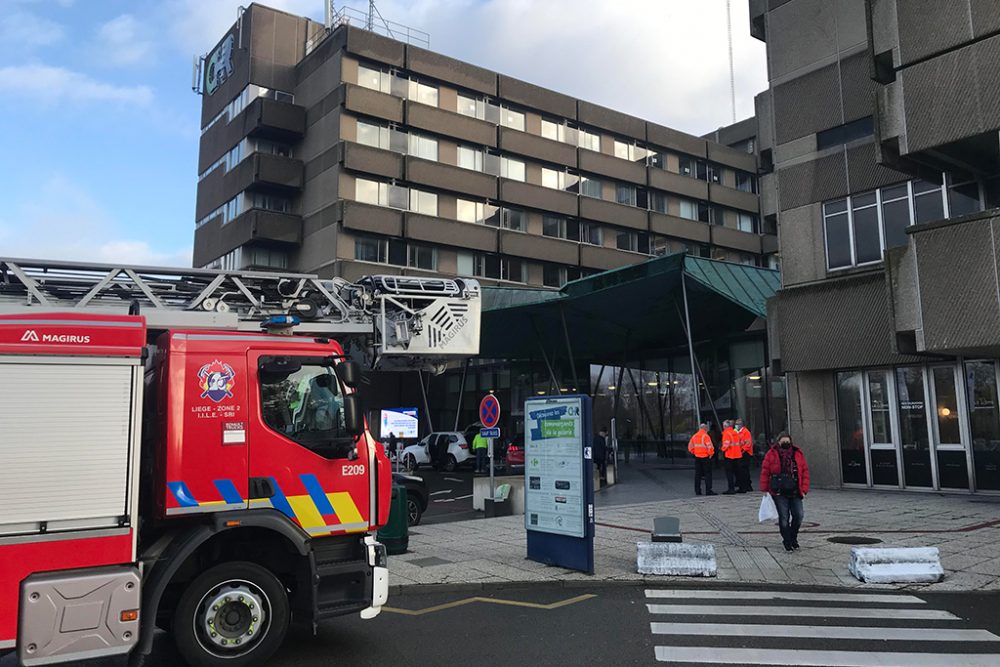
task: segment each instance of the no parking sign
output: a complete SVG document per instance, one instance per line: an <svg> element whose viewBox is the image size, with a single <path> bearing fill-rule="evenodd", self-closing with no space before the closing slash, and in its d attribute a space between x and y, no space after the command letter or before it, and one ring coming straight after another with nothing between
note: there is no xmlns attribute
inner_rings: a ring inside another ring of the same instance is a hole
<svg viewBox="0 0 1000 667"><path fill-rule="evenodd" d="M481 400L479 411L480 420L485 428L495 428L499 422L500 414L500 403L494 394L488 394Z"/></svg>

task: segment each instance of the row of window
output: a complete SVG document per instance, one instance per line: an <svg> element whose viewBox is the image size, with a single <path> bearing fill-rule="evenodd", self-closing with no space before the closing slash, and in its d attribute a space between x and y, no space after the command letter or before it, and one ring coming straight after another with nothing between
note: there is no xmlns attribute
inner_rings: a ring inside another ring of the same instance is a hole
<svg viewBox="0 0 1000 667"><path fill-rule="evenodd" d="M481 98L459 94L457 100L457 113L521 131L525 131L525 113L512 109L506 105L499 105L494 103L487 98Z"/></svg>
<svg viewBox="0 0 1000 667"><path fill-rule="evenodd" d="M424 83L412 77L392 71L381 70L363 65L358 66L358 82L360 86L431 106L437 107L439 103L438 87Z"/></svg>
<svg viewBox="0 0 1000 667"><path fill-rule="evenodd" d="M356 260L433 271L438 269L438 249L432 246L407 241L403 239L371 236L360 236L355 238L355 251L354 256ZM528 283L528 260L490 253L459 251L456 256L456 275L522 283ZM622 249L644 252L648 254L660 255L683 251L706 255L705 248L662 237L657 238L651 249L649 235L635 232L620 232L618 236L618 245ZM559 288L567 282L598 272L592 269L548 263L543 263L542 285ZM715 249L711 256L716 259L739 262L752 266L757 264L756 255Z"/></svg>
<svg viewBox="0 0 1000 667"><path fill-rule="evenodd" d="M437 87L393 70L384 70L359 64L357 83L363 87L437 107L439 103L439 92ZM460 114L526 132L525 113L485 97L458 94L456 111ZM597 152L601 152L601 137L599 133L555 119L542 118L540 133L542 137ZM667 154L650 149L634 141L615 138L612 153L622 159L667 170ZM679 154L679 173L715 183L722 183L723 166ZM736 188L746 192L757 192L756 178L749 173L734 169Z"/></svg>
<svg viewBox="0 0 1000 667"><path fill-rule="evenodd" d="M226 172L230 171L245 158L254 153L262 153L292 157L292 150L289 145L264 139L246 137L207 168L197 177L200 182L218 167L224 166Z"/></svg>
<svg viewBox="0 0 1000 667"><path fill-rule="evenodd" d="M906 228L912 225L981 211L979 185L974 182L955 184L945 177L940 185L921 180L914 180L826 202L823 206L825 241L828 269L832 270L880 262L887 248L907 245Z"/></svg>
<svg viewBox="0 0 1000 667"><path fill-rule="evenodd" d="M406 132L392 127L359 120L357 124L357 141L362 144L436 161L438 157L438 143L436 139L414 132ZM489 150L462 145L457 148L458 167L522 182L526 181L526 163L521 160L504 156ZM604 181L593 176L579 175L570 170L541 167L541 186L600 199L604 193ZM668 195L661 191L625 183L615 183L615 202L664 214L668 213ZM679 217L723 226L725 216L723 208L704 202L677 197L679 205ZM756 214L734 212L737 219L737 228L744 232L758 233L759 227Z"/></svg>
<svg viewBox="0 0 1000 667"><path fill-rule="evenodd" d="M438 216L438 198L436 194L402 186L368 179L355 178L355 199L360 202L405 210L433 216ZM487 225L523 232L527 231L527 213L523 209L458 198L456 202L456 219L460 221ZM596 223L551 215L543 215L543 235L597 245L603 245L602 227ZM682 216L703 220L715 224L722 224L722 208L705 205L685 207L682 199ZM757 216L739 213L739 230L757 233ZM641 249L642 244L635 242L624 244L619 241L618 248L646 253L649 249ZM630 205L637 205L634 199Z"/></svg>
<svg viewBox="0 0 1000 667"><path fill-rule="evenodd" d="M207 269L229 271L240 271L250 267L288 269L288 252L268 248L248 247L239 247L201 267Z"/></svg>
<svg viewBox="0 0 1000 667"><path fill-rule="evenodd" d="M201 130L202 135L225 117L227 123L233 119L247 106L254 100L260 97L271 99L281 102L294 103L294 95L289 92L271 89L253 84L249 84L214 116Z"/></svg>
<svg viewBox="0 0 1000 667"><path fill-rule="evenodd" d="M500 155L495 152L468 146L459 146L457 150L457 161L459 167L521 182L526 182L526 163L522 160Z"/></svg>
<svg viewBox="0 0 1000 667"><path fill-rule="evenodd" d="M438 198L436 194L402 186L366 179L356 178L355 199L359 202L404 210L431 216L438 216Z"/></svg>
<svg viewBox="0 0 1000 667"><path fill-rule="evenodd" d="M406 241L402 239L364 236L360 236L355 239L355 260L415 268L432 271L437 270L437 249L431 246Z"/></svg>
<svg viewBox="0 0 1000 667"><path fill-rule="evenodd" d="M218 216L222 216L222 225L227 224L246 211L253 209L262 209L285 213L292 213L292 201L287 197L268 193L243 191L196 222L196 227L199 227Z"/></svg>
<svg viewBox="0 0 1000 667"><path fill-rule="evenodd" d="M358 143L406 155L410 155L429 160L438 161L438 143L436 139L414 132L408 132L385 126L357 120L357 139Z"/></svg>

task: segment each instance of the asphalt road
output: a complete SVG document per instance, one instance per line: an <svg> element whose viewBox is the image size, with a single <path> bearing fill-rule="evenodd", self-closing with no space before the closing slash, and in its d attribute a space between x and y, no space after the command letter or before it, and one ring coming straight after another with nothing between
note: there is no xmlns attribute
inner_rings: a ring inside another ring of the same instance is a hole
<svg viewBox="0 0 1000 667"><path fill-rule="evenodd" d="M909 667L994 667L1000 664L1000 593L987 594L817 590L804 587L757 587L665 579L656 585L609 584L578 582L572 586L545 584L471 592L412 592L394 596L380 617L368 622L352 617L324 623L316 637L304 629L294 629L282 650L267 663L269 667L303 667L335 664L421 666L444 664L508 665L653 664L689 665L835 665L855 667L898 665ZM181 665L168 636L161 635L147 666ZM14 663L0 659L3 667Z"/></svg>
<svg viewBox="0 0 1000 667"><path fill-rule="evenodd" d="M452 473L438 472L428 467L422 467L410 474L423 478L427 484L430 497L427 509L422 518L421 524L431 524L482 518L483 514L472 509L473 480L474 474L471 468L462 468ZM523 467L516 468L516 474L523 474ZM502 470L497 470L495 474L500 475Z"/></svg>

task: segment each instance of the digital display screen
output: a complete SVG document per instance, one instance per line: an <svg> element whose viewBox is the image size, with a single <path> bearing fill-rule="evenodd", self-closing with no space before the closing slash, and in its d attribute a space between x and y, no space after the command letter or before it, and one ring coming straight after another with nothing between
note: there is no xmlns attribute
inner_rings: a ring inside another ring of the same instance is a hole
<svg viewBox="0 0 1000 667"><path fill-rule="evenodd" d="M380 432L380 438L386 439L391 431L397 438L419 438L418 408L381 409Z"/></svg>

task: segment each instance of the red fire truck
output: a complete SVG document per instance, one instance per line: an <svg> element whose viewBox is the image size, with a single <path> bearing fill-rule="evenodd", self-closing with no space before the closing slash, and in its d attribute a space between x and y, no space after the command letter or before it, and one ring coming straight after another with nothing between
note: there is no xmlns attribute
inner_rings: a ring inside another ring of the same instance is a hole
<svg viewBox="0 0 1000 667"><path fill-rule="evenodd" d="M331 335L343 338L375 368L432 368L478 351L479 287L474 281L376 276L353 283L321 280L314 276L124 267L0 259L0 652L13 650L26 667L126 654L136 663L150 651L157 627L171 632L181 655L193 665L260 665L280 646L292 621L312 624L339 615L377 616L388 595L387 555L373 534L388 518L392 474L383 449L366 430L360 399L361 367Z"/></svg>

